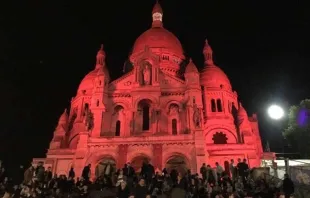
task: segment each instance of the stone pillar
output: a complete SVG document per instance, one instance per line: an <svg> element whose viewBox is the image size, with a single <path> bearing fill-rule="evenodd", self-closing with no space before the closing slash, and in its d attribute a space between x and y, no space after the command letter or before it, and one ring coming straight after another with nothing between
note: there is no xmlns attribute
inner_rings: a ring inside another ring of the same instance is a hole
<svg viewBox="0 0 310 198"><path fill-rule="evenodd" d="M203 130L196 130L194 136L195 140L196 160L196 167L192 167L192 172L199 172L200 168L204 162L205 164L206 162L206 156L205 143L203 135ZM195 169L197 170L194 170Z"/></svg>
<svg viewBox="0 0 310 198"><path fill-rule="evenodd" d="M126 165L127 161L126 161L127 159L128 145L122 145L124 144L118 146L118 158L116 163L118 169L123 168L124 166L125 163Z"/></svg>
<svg viewBox="0 0 310 198"><path fill-rule="evenodd" d="M92 109L93 114L93 118L94 126L92 130L91 135L93 137L100 137L101 132L102 128L102 110L98 109L94 109L93 111Z"/></svg>
<svg viewBox="0 0 310 198"><path fill-rule="evenodd" d="M153 158L152 160L155 171L157 169L162 170L162 144L154 144L153 147Z"/></svg>
<svg viewBox="0 0 310 198"><path fill-rule="evenodd" d="M88 132L80 132L79 135L79 140L77 145L76 154L75 152L74 168L76 173L76 177L80 177L82 173L82 171L85 165L86 161L85 157L87 154L87 149L89 134Z"/></svg>
<svg viewBox="0 0 310 198"><path fill-rule="evenodd" d="M135 116L136 112L133 110L131 114L130 121L130 136L134 134L135 132Z"/></svg>

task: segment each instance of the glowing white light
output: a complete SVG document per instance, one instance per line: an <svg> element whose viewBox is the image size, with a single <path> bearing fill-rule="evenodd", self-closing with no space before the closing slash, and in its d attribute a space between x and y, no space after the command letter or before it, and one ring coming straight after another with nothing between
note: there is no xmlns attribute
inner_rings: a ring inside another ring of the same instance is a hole
<svg viewBox="0 0 310 198"><path fill-rule="evenodd" d="M277 120L281 119L284 115L284 111L280 106L276 105L271 105L268 109L268 113L271 118Z"/></svg>

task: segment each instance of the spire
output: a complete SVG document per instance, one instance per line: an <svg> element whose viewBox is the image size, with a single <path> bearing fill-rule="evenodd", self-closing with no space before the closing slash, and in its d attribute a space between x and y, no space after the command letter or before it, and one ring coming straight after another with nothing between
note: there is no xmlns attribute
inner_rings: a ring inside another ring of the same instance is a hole
<svg viewBox="0 0 310 198"><path fill-rule="evenodd" d="M161 7L158 1L158 0L156 2L156 3L153 8L152 15L153 20L152 27L162 27L163 24L162 23L163 12Z"/></svg>
<svg viewBox="0 0 310 198"><path fill-rule="evenodd" d="M205 64L206 66L210 66L214 65L213 60L213 52L211 46L209 44L207 38L205 41L205 45L203 51L204 56L205 60Z"/></svg>
<svg viewBox="0 0 310 198"><path fill-rule="evenodd" d="M104 50L103 49L103 44L101 44L101 47L97 54L96 59L96 69L102 67L106 66L105 65L105 59L106 55Z"/></svg>
<svg viewBox="0 0 310 198"><path fill-rule="evenodd" d="M66 108L60 117L59 120L58 124L59 122L59 124L66 123L67 123L68 119L67 109Z"/></svg>

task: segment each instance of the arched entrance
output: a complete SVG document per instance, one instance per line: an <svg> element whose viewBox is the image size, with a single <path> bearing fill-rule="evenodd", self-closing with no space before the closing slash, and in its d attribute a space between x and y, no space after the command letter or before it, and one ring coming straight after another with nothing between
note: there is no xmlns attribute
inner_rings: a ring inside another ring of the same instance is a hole
<svg viewBox="0 0 310 198"><path fill-rule="evenodd" d="M143 156L138 156L132 159L131 161L131 165L137 173L140 173L141 172L141 168L143 164L143 162L146 163L150 163L150 159L146 156L145 156L141 155Z"/></svg>
<svg viewBox="0 0 310 198"><path fill-rule="evenodd" d="M165 166L168 172L171 172L172 169L176 170L181 173L185 174L186 173L188 169L190 169L188 162L186 158L180 155L175 155L168 158L168 159Z"/></svg>
<svg viewBox="0 0 310 198"><path fill-rule="evenodd" d="M105 158L101 160L100 161L97 165L95 169L95 174L96 178L102 176L110 176L112 178L113 175L114 177L116 170L116 164L114 159L110 158Z"/></svg>

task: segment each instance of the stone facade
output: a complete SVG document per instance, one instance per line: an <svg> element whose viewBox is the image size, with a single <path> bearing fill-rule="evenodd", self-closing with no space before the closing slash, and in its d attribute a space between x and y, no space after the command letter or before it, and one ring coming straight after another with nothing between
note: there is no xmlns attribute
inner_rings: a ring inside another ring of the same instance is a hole
<svg viewBox="0 0 310 198"><path fill-rule="evenodd" d="M192 60L184 56L182 46L177 38L162 26L163 11L157 2L153 10L153 22L152 27L141 35L135 42L132 53L129 58L129 71L118 79L111 81L109 76L108 67L105 62L106 55L102 46L97 55L95 69L87 74L80 84L76 96L72 98L70 112L66 111L61 115L45 159L34 159L34 162L44 161L46 166L51 166L56 174L68 174L70 167L74 166L76 173L80 175L84 166L91 164L93 176L101 174L105 161L111 163L117 168L123 167L124 163L131 162L138 171L141 161L148 161L161 171L164 167L173 168L177 166L181 168L189 168L194 172L198 171L203 162L214 166L216 161L226 168L231 159L246 158L251 167L259 166L263 154L256 115L249 117L238 100L238 94L233 90L228 78L222 70L213 63L212 50L207 41L203 50L205 61L204 69L200 73Z"/></svg>

